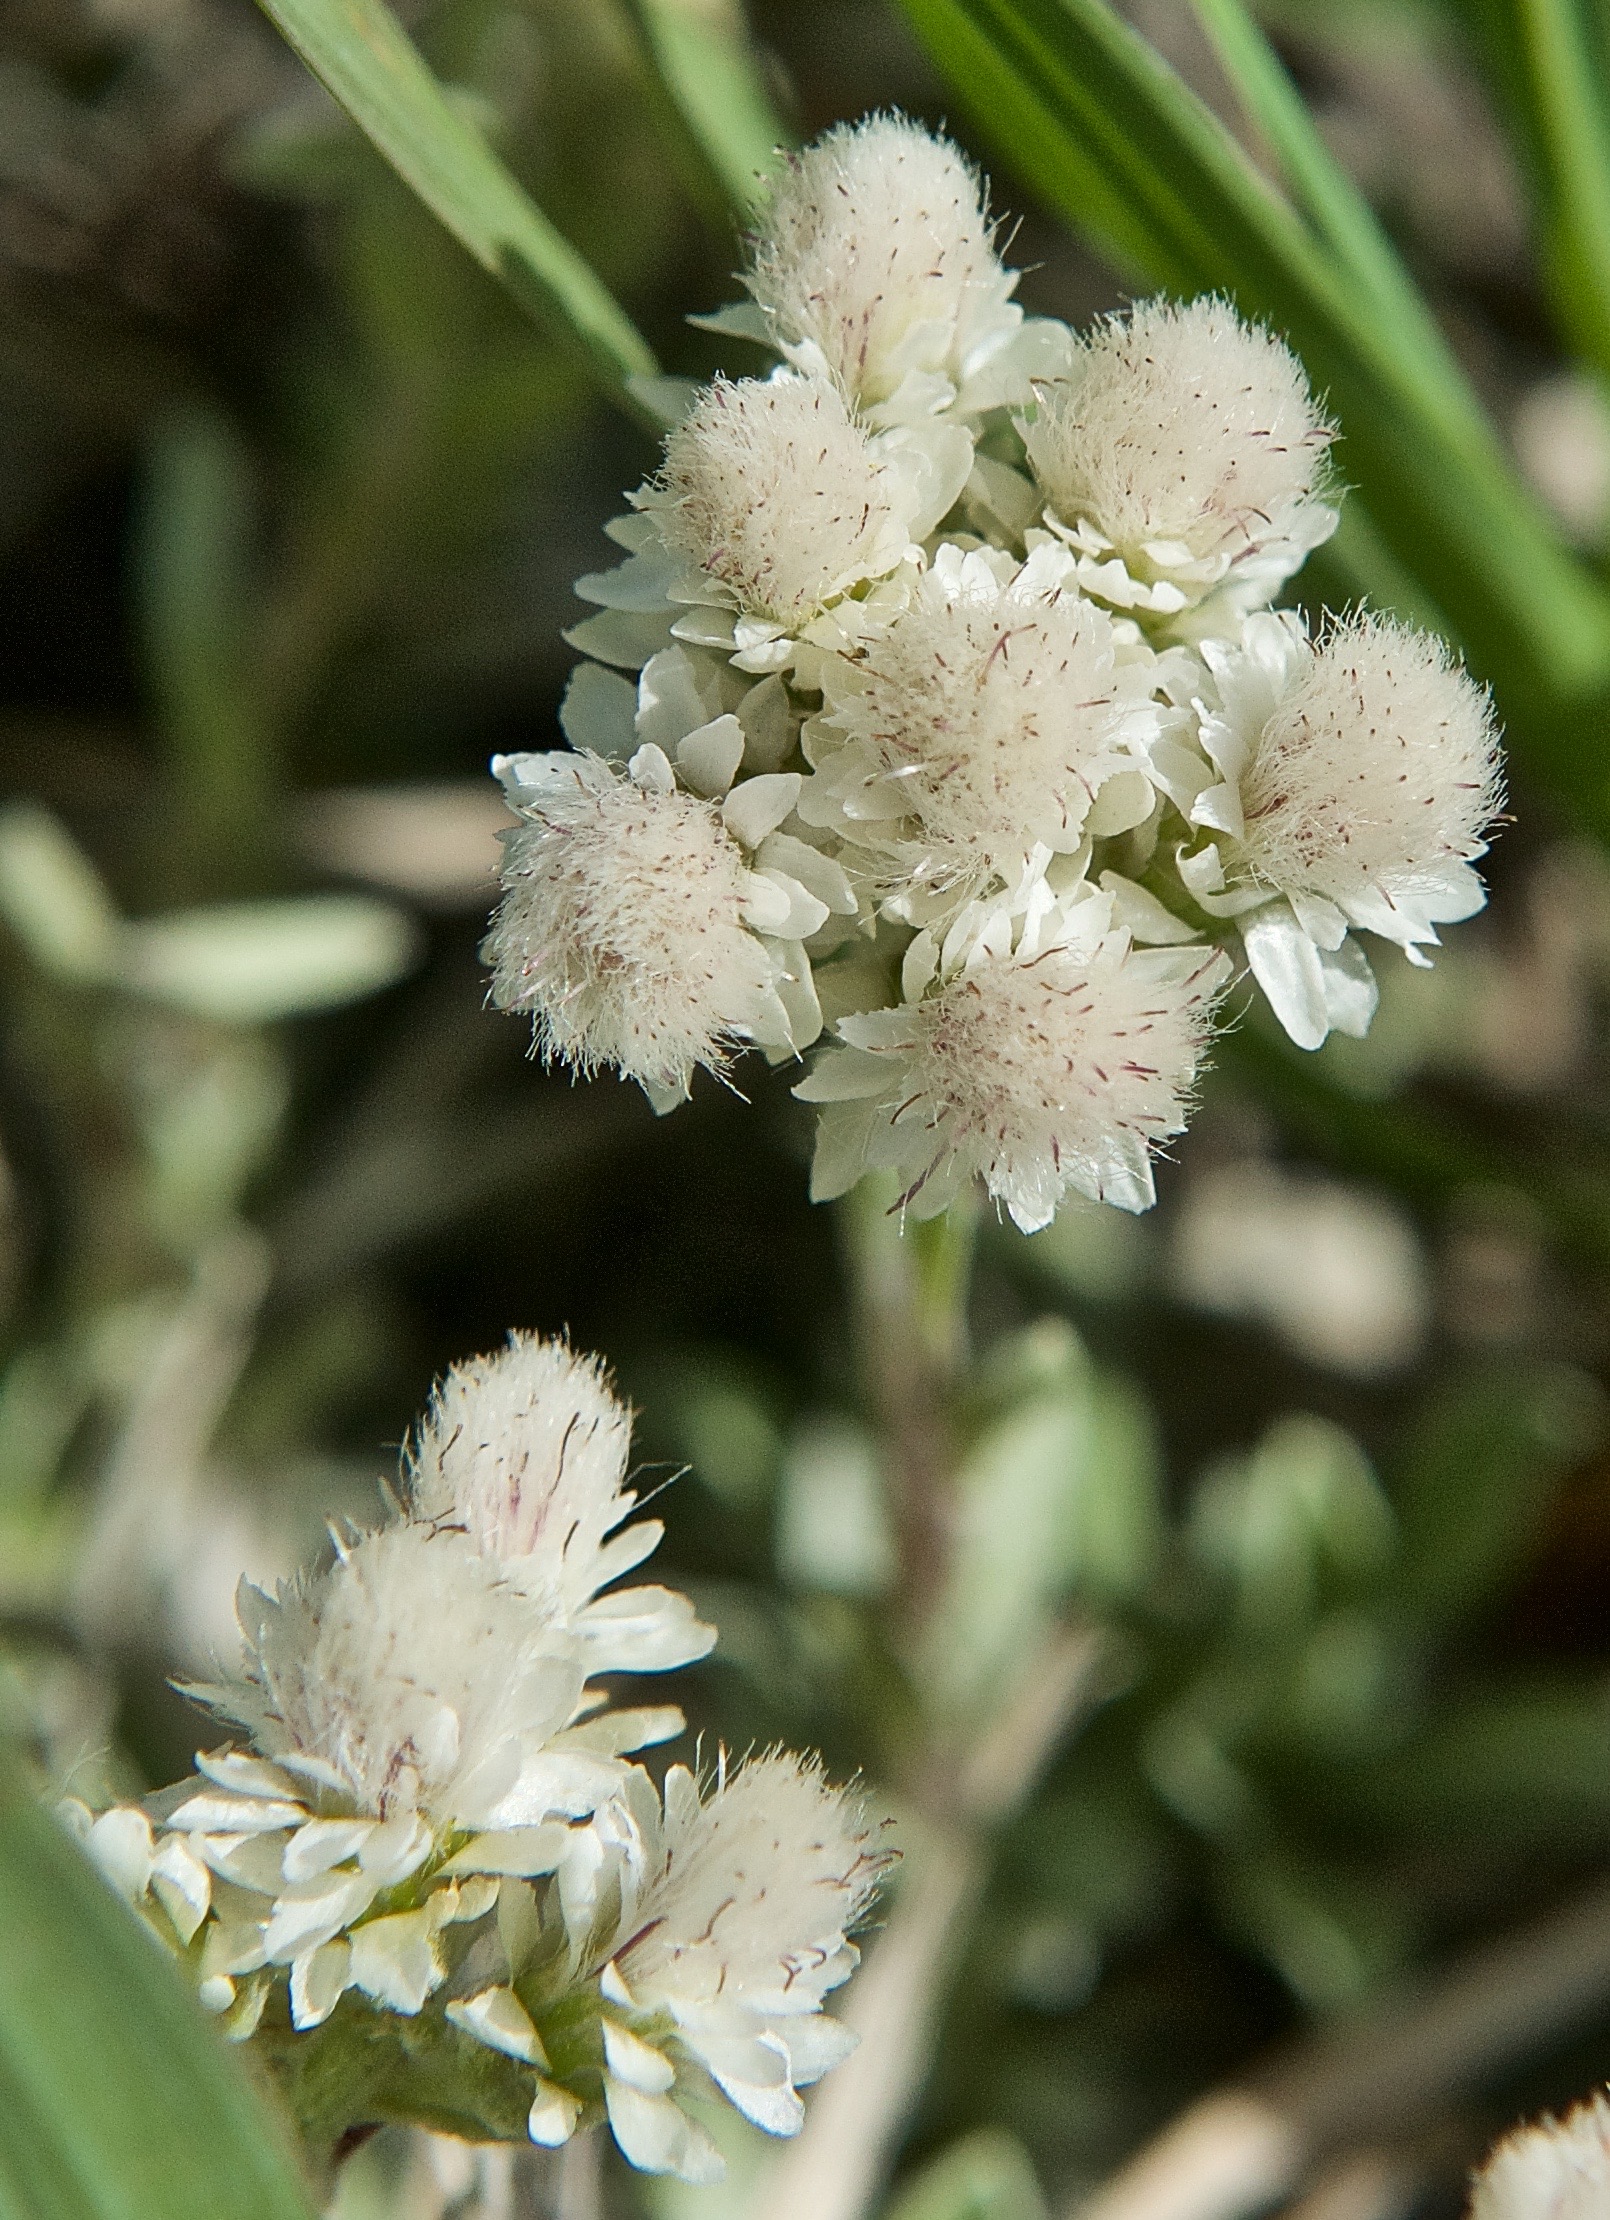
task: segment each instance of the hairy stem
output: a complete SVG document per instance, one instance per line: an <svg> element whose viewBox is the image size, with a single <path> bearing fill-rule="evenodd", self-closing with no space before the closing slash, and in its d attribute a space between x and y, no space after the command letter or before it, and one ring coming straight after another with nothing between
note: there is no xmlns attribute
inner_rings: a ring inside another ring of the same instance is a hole
<svg viewBox="0 0 1610 2220"><path fill-rule="evenodd" d="M941 1590L949 1552L949 1490L955 1461L954 1404L968 1358L967 1306L977 1213L964 1201L936 1220L909 1224L897 1206L893 1183L868 1179L848 1196L841 1221L866 1393L883 1447L899 1554L899 1602L906 1631L921 1625Z"/></svg>

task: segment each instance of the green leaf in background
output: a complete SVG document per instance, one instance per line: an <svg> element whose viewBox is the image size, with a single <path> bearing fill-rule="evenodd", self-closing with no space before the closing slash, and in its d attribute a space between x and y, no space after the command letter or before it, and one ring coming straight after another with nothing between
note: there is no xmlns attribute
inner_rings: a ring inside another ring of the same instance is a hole
<svg viewBox="0 0 1610 2220"><path fill-rule="evenodd" d="M148 680L156 698L184 812L194 834L211 841L247 839L260 822L274 782L273 743L246 672L253 494L249 462L223 413L193 406L165 422L150 446L135 558Z"/></svg>
<svg viewBox="0 0 1610 2220"><path fill-rule="evenodd" d="M1194 0L1196 11L1227 80L1276 161L1287 190L1349 281L1374 301L1380 314L1389 319L1397 347L1420 355L1423 374L1435 380L1459 375L1437 325L1365 198L1331 153L1301 96L1258 24L1239 0Z"/></svg>
<svg viewBox="0 0 1610 2220"><path fill-rule="evenodd" d="M5 2220L253 2220L309 2220L310 2210L286 2153L288 2138L147 1935L81 1853L14 1777L0 1784L0 2215Z"/></svg>
<svg viewBox="0 0 1610 2220"><path fill-rule="evenodd" d="M26 948L32 960L50 975L69 981L85 982L104 978L117 959L123 923L95 867L52 813L36 803L17 799L0 810L0 917Z"/></svg>
<svg viewBox="0 0 1610 2220"><path fill-rule="evenodd" d="M1048 1317L996 1350L989 1396L992 1409L962 1458L956 1481L957 1554L943 1602L935 1614L926 1670L959 1708L988 1708L1068 1598L1096 1608L1135 1594L1146 1583L1161 1547L1158 1451L1148 1412L1128 1388L1099 1371L1066 1321Z"/></svg>
<svg viewBox="0 0 1610 2220"><path fill-rule="evenodd" d="M898 2194L886 2210L885 2220L1044 2220L1045 2204L1030 2161L1014 2136L988 2128L969 2135L949 2147Z"/></svg>
<svg viewBox="0 0 1610 2220"><path fill-rule="evenodd" d="M1351 1436L1324 1418L1296 1413L1275 1423L1249 1457L1227 1459L1205 1475L1191 1506L1187 1537L1198 1560L1230 1581L1242 1623L1259 1631L1289 1626L1309 1616L1326 1586L1369 1589L1394 1554L1392 1514L1361 1448Z"/></svg>
<svg viewBox="0 0 1610 2220"><path fill-rule="evenodd" d="M1422 319L1406 345L1374 293L1257 171L1234 139L1146 42L1100 0L904 0L906 12L1006 163L1079 229L1093 235L1148 280L1184 296L1217 289L1290 337L1344 431L1338 461L1389 552L1419 581L1481 669L1505 680L1510 718L1526 713L1517 737L1555 782L1602 825L1610 822L1610 785L1597 752L1558 707L1610 685L1610 600L1569 553L1511 468L1493 431L1450 358L1429 353Z"/></svg>
<svg viewBox="0 0 1610 2220"><path fill-rule="evenodd" d="M1397 1582L1413 1613L1435 1621L1459 1620L1524 1578L1560 1481L1602 1439L1606 1423L1602 1391L1587 1375L1563 1365L1516 1369L1490 1366L1446 1386L1421 1413L1393 1475L1402 1550Z"/></svg>
<svg viewBox="0 0 1610 2220"><path fill-rule="evenodd" d="M737 210L746 211L761 197L762 180L792 136L776 113L738 0L630 0L661 81L689 131Z"/></svg>
<svg viewBox="0 0 1610 2220"><path fill-rule="evenodd" d="M1542 257L1552 305L1569 339L1601 375L1610 375L1610 91L1602 48L1603 18L1587 0L1478 0L1472 14L1498 84L1498 111L1510 124L1531 174L1538 211Z"/></svg>
<svg viewBox="0 0 1610 2220"><path fill-rule="evenodd" d="M127 926L116 977L130 988L198 1016L229 1024L262 1024L309 1011L341 1007L392 984L410 969L418 954L419 938L406 912L373 896L317 894L303 897L190 910Z"/></svg>
<svg viewBox="0 0 1610 2220"><path fill-rule="evenodd" d="M389 162L484 268L506 285L522 305L556 323L580 342L608 390L617 398L629 397L630 380L656 372L653 351L590 267L547 220L436 79L382 0L262 0L267 15Z"/></svg>

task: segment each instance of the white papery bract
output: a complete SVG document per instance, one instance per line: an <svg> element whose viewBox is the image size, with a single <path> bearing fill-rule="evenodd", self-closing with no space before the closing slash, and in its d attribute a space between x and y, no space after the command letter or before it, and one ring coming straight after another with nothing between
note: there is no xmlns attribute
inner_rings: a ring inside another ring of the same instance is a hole
<svg viewBox="0 0 1610 2220"><path fill-rule="evenodd" d="M489 944L496 1002L534 1016L539 1050L583 1072L613 1062L668 1108L701 1063L720 1076L748 1043L780 1062L830 1028L838 1036L800 1092L821 1109L812 1193L836 1197L866 1174L889 1174L913 1214L937 1212L979 1178L1024 1228L1043 1225L1069 1191L1145 1208L1156 1147L1182 1127L1230 954L1240 957L1294 1042L1368 1029L1378 990L1357 931L1393 939L1413 958L1483 899L1474 870L1499 794L1489 707L1436 644L1399 626L1359 616L1311 647L1298 620L1268 604L1338 522L1329 423L1291 349L1220 299L1144 302L1085 333L1021 316L982 182L954 147L897 116L834 129L776 175L750 247L747 300L695 321L782 357L770 380L714 381L669 434L663 468L607 528L626 560L576 583L598 610L566 635L584 653L560 715L577 756L498 759L517 813L503 907ZM650 834L630 784L670 794ZM629 870L605 856L618 822L634 828Z"/></svg>
<svg viewBox="0 0 1610 2220"><path fill-rule="evenodd" d="M680 787L662 750L645 746L624 772L599 757L578 752L501 759L508 795L523 821L505 836L504 898L484 947L496 1006L530 1016L537 1052L586 1074L607 1063L643 1086L659 1108L684 1098L696 1066L724 1072L738 1046L749 1041L790 1053L815 1036L804 957L768 944L767 933L798 938L827 914L792 887L755 873L732 827L742 813ZM754 805L753 780L737 791Z"/></svg>
<svg viewBox="0 0 1610 2220"><path fill-rule="evenodd" d="M1021 566L995 550L940 547L901 618L855 660L823 665L824 709L805 737L818 768L801 797L801 815L832 830L853 850L891 915L926 925L993 881L1014 882L1032 849L1073 854L1091 834L1119 832L1148 818L1155 798L1139 750L1159 729L1151 654L1137 641L1125 642L1108 613L1078 592L1065 550L1042 543Z"/></svg>
<svg viewBox="0 0 1610 2220"><path fill-rule="evenodd" d="M975 408L1029 396L1025 378L1009 383L1014 342L1023 328L1022 311L1010 298L1018 280L999 262L980 179L958 149L901 116L884 115L836 128L779 168L758 225L745 278L764 333L795 367L830 379L871 424L918 421L955 404Z"/></svg>
<svg viewBox="0 0 1610 2220"><path fill-rule="evenodd" d="M1600 2093L1572 2109L1562 2121L1548 2118L1516 2130L1497 2146L1473 2180L1469 2220L1599 2220L1610 2207L1610 2096Z"/></svg>
<svg viewBox="0 0 1610 2220"><path fill-rule="evenodd" d="M750 674L789 669L811 645L833 649L854 642L901 598L896 585L872 590L920 557L920 545L961 493L973 461L970 437L958 424L928 424L873 434L855 418L834 383L781 373L768 380L715 381L668 437L660 476L634 497L639 517L621 533L633 552L618 572L581 582L588 596L637 610L665 606L676 638L719 648ZM588 645L585 626L571 636Z"/></svg>
<svg viewBox="0 0 1610 2220"><path fill-rule="evenodd" d="M625 1484L631 1439L631 1415L612 1393L600 1361L576 1354L566 1343L515 1333L504 1352L454 1366L440 1383L404 1459L404 1487L414 1518L463 1531L506 1580L540 1603L551 1621L576 1637L587 1671L664 1670L706 1655L716 1634L697 1620L685 1598L659 1587L627 1589L599 1599L599 1591L652 1554L664 1531L659 1520L643 1520L621 1530L638 1498Z"/></svg>
<svg viewBox="0 0 1610 2220"><path fill-rule="evenodd" d="M851 417L832 389L803 379L781 378L768 381L716 382L669 439L653 510L661 538L726 590L740 610L793 630L857 585L885 575L902 562L911 543L912 500L902 475Z"/></svg>
<svg viewBox="0 0 1610 2220"><path fill-rule="evenodd" d="M691 2061L750 2119L772 2135L792 2135L804 2121L799 2089L814 2082L853 2048L854 2036L822 2013L823 1998L852 1971L858 1956L848 1934L865 1914L886 1861L856 1800L829 1787L816 1763L773 1751L728 1772L724 1763L705 1793L685 1767L670 1769L660 1804L652 1795L634 1797L630 1852L619 1865L620 1910L605 1976L606 2099L616 2138L634 2164L704 2180L721 2171L707 2138L676 2102L677 2079Z"/></svg>
<svg viewBox="0 0 1610 2220"><path fill-rule="evenodd" d="M826 1053L796 1092L824 1106L812 1191L821 1200L848 1189L865 1169L893 1169L903 1181L902 1205L918 1218L936 1214L976 1175L1027 1233L1047 1224L1069 1190L1138 1211L1154 1201L1151 1155L1160 1144L1183 1129L1201 1065L1213 1006L1229 970L1223 957L1200 944L1140 950L1112 921L1112 898L1092 893L1089 899L1007 932L1002 911L984 921L964 959L926 992L894 1009L841 1019L838 1029L846 1048Z"/></svg>
<svg viewBox="0 0 1610 2220"><path fill-rule="evenodd" d="M347 1813L392 1820L424 1809L438 1826L484 1826L515 1785L526 1746L538 1747L567 1725L581 1692L582 1672L568 1646L555 1644L497 1567L456 1530L409 1524L369 1533L341 1546L328 1569L283 1583L272 1597L245 1586L239 1602L246 1650L240 1681L196 1690L214 1711L246 1729L255 1749L330 1796Z"/></svg>
<svg viewBox="0 0 1610 2220"><path fill-rule="evenodd" d="M1233 612L1259 607L1335 527L1337 513L1318 497L1332 430L1315 406L1300 363L1272 333L1243 323L1229 305L1213 298L1178 305L1159 298L1099 325L1063 379L1044 383L1024 440L1052 522L1078 552L1086 589L1117 605L1171 618L1219 588L1218 605Z"/></svg>
<svg viewBox="0 0 1610 2220"><path fill-rule="evenodd" d="M1435 639L1367 614L1336 626L1316 649L1292 616L1248 618L1237 643L1205 642L1200 650L1213 680L1200 707L1200 739L1218 777L1191 800L1189 816L1212 840L1181 860L1182 877L1204 908L1239 920L1252 969L1294 1041L1314 1048L1332 1025L1362 1033L1374 1007L1363 956L1343 945L1350 926L1396 941L1417 962L1441 924L1471 916L1486 898L1473 866L1502 797L1491 703Z"/></svg>
<svg viewBox="0 0 1610 2220"><path fill-rule="evenodd" d="M628 1754L683 1730L675 1707L616 1710L584 1684L596 1671L663 1669L702 1656L713 1638L684 1599L659 1588L599 1592L653 1550L660 1522L622 1526L637 1501L626 1481L631 1421L599 1365L560 1343L515 1334L503 1352L452 1369L411 1440L388 1523L337 1541L332 1561L265 1594L242 1586L240 1668L194 1695L243 1731L243 1746L198 1755L196 1774L137 1807L62 1810L105 1876L183 1960L201 1999L237 2040L260 2035L299 2088L298 2044L315 2040L321 2128L409 2115L421 2061L428 2061L431 2115L552 2146L605 2117L634 2164L702 2179L720 2169L711 2142L667 2092L714 2085L773 2133L793 2133L802 2118L798 2092L846 2053L850 2039L819 2014L823 1996L856 1962L845 1931L864 1913L881 1864L858 1805L827 1787L815 1762L773 1752L700 1791L684 1768L672 1768L662 1797Z"/></svg>

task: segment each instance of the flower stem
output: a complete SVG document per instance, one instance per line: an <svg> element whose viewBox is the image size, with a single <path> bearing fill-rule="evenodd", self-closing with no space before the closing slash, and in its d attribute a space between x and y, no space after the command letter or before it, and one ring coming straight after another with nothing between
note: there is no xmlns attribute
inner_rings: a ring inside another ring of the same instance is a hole
<svg viewBox="0 0 1610 2220"><path fill-rule="evenodd" d="M909 1632L922 1624L941 1592L949 1552L949 1488L955 1462L954 1405L968 1363L967 1309L978 1207L970 1195L933 1221L908 1222L899 1208L895 1183L868 1179L848 1196L840 1220L866 1393L881 1441L898 1545L900 1617Z"/></svg>
<svg viewBox="0 0 1610 2220"><path fill-rule="evenodd" d="M978 1733L928 1703L899 1772L906 1805L904 1864L889 1914L847 1999L844 2018L863 2038L856 2064L816 2096L800 2140L771 2169L755 2207L758 2220L861 2220L878 2193L927 2074L948 1984L960 1961L988 1867L992 1829L1020 1802L1098 1678L1104 1645L1092 1630L1058 1629L1032 1661L1004 1711ZM967 1318L978 1209L972 1194L934 1221L904 1223L892 1185L867 1181L850 1195L840 1218L867 1398L877 1427L899 1543L898 1620L918 1655L927 1626L947 1595L955 1530L952 1495L960 1445L958 1415L971 1364Z"/></svg>

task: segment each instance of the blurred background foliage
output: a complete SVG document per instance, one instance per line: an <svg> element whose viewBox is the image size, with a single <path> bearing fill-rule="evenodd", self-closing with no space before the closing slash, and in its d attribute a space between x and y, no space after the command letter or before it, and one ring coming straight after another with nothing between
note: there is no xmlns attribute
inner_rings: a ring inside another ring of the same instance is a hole
<svg viewBox="0 0 1610 2220"><path fill-rule="evenodd" d="M1610 2070L1610 870L1603 706L1466 617L1463 641L1517 725L1511 825L1491 858L1492 906L1424 976L1389 969L1375 1033L1302 1061L1245 1018L1148 1220L1080 1209L1031 1240L982 1224L967 1324L978 1356L954 1415L959 1545L935 1644L915 1669L901 1638L901 1444L876 1287L903 1264L867 1215L806 1205L807 1116L763 1069L659 1125L632 1089L544 1077L483 1000L475 953L497 864L490 752L553 744L575 577L655 447L562 333L532 322L423 209L245 0L3 0L0 43L0 1706L34 1779L83 1793L139 1792L185 1767L197 1728L167 1683L230 1641L234 1582L288 1570L335 1516L363 1514L435 1372L516 1325L569 1331L619 1367L649 1478L673 1478L666 1560L723 1635L679 1693L706 1743L809 1742L898 1801L921 1852L937 1715L966 1743L1036 1644L1082 1639L1080 1720L1031 1790L980 1796L955 1883L959 1930L892 2159L891 2220L1026 2220L1082 2196L1204 2093L1257 2089L1304 2124L1301 2160L1223 2214L1305 2194L1308 2220L1451 2214L1482 2142L1523 2107L1564 2101ZM405 23L468 117L678 376L704 377L727 358L683 317L731 296L740 202L770 142L890 104L955 129L991 168L1030 306L1080 322L1127 296L1136 271L1068 228L1041 161L973 132L990 88L942 76L946 6L836 0L415 0ZM1262 19L1331 153L1380 216L1536 506L1493 562L1564 564L1590 597L1610 558L1610 351L1592 316L1596 211L1560 173L1523 32L1551 11L1409 0L1279 0ZM383 2137L346 2168L344 2216L549 2209L542 2165ZM1132 0L1130 20L1273 174L1280 120L1233 91L1235 17L1181 0ZM1358 522L1313 590L1461 623L1393 538L1364 455ZM605 2209L686 2220L688 2194L612 2171ZM734 2144L732 2187L700 2196L712 2220L759 2208L755 2152Z"/></svg>

